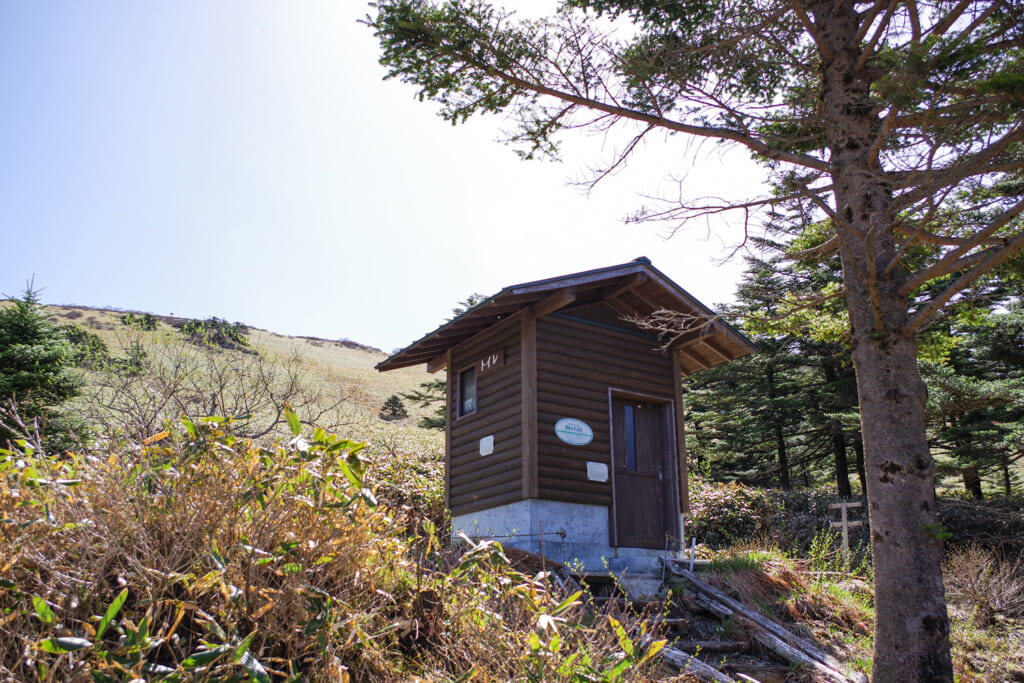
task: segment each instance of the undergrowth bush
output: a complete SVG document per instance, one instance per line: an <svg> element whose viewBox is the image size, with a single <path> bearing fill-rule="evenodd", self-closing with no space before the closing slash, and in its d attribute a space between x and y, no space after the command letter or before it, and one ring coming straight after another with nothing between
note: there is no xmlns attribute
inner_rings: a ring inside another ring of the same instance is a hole
<svg viewBox="0 0 1024 683"><path fill-rule="evenodd" d="M947 597L954 606L968 613L977 626L992 624L997 615L1024 620L1024 557L1008 558L978 544L972 544L949 553L944 566Z"/></svg>
<svg viewBox="0 0 1024 683"><path fill-rule="evenodd" d="M97 457L73 456L60 460L39 456L24 441L0 454L0 533L5 550L0 560L0 681L406 681L411 680L638 681L659 643L644 648L633 643L646 634L607 616L583 616L577 595L553 595L542 576L528 577L514 570L496 542L455 549L439 541L436 524L420 516L418 530L401 517L407 513L380 503L367 485L364 445L317 430L304 438L297 416L286 414L293 437L285 444L264 447L232 435L230 419L206 418Z"/></svg>
<svg viewBox="0 0 1024 683"><path fill-rule="evenodd" d="M225 320L215 317L205 320L189 320L180 324L179 331L194 344L216 346L224 349L241 351L247 353L255 353L249 346L248 334L249 330L247 326L239 322L229 323Z"/></svg>
<svg viewBox="0 0 1024 683"><path fill-rule="evenodd" d="M719 483L696 481L691 486L690 515L686 533L697 538L699 542L717 548L728 546L744 539L767 536L773 529L773 524L782 507L780 502L768 490L744 486L736 483Z"/></svg>
<svg viewBox="0 0 1024 683"><path fill-rule="evenodd" d="M149 313L136 314L130 313L125 313L120 316L120 321L123 325L137 329L141 331L155 331L158 326L158 322L155 316Z"/></svg>
<svg viewBox="0 0 1024 683"><path fill-rule="evenodd" d="M687 536L695 536L698 542L714 549L724 548L756 539L794 554L806 556L818 535L831 531L830 522L838 519L838 511L828 509L829 505L842 499L824 490L808 489L786 490L756 488L733 482L719 483L696 479L690 481L690 509L686 530ZM850 529L850 547L868 543L869 530L866 524L859 528ZM851 511L851 519L867 519L866 509ZM838 548L840 543L836 540L833 549Z"/></svg>

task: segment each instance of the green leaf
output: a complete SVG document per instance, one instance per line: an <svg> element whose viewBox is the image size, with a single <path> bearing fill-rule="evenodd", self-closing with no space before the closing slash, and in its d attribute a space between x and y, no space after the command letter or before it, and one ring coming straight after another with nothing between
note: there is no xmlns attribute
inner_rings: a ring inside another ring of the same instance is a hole
<svg viewBox="0 0 1024 683"><path fill-rule="evenodd" d="M196 425L192 421L183 418L181 421L187 432L193 439L198 439L199 437L198 431Z"/></svg>
<svg viewBox="0 0 1024 683"><path fill-rule="evenodd" d="M258 660L251 653L247 651L242 655L240 663L253 678L260 683L270 683L270 678L266 670Z"/></svg>
<svg viewBox="0 0 1024 683"><path fill-rule="evenodd" d="M220 572L226 571L227 565L226 561L216 548L211 550L211 557L214 561L216 567Z"/></svg>
<svg viewBox="0 0 1024 683"><path fill-rule="evenodd" d="M549 613L553 616L558 616L569 610L571 608L577 603L583 591L577 591L567 597Z"/></svg>
<svg viewBox="0 0 1024 683"><path fill-rule="evenodd" d="M659 640L651 643L638 663L640 666L654 657L666 646L667 642L666 640Z"/></svg>
<svg viewBox="0 0 1024 683"><path fill-rule="evenodd" d="M338 467L352 486L361 489L363 484L362 480L345 461L338 461Z"/></svg>
<svg viewBox="0 0 1024 683"><path fill-rule="evenodd" d="M128 593L128 588L124 588L108 607L97 628L96 637L97 641L101 638L112 620L118 613L126 600Z"/></svg>
<svg viewBox="0 0 1024 683"><path fill-rule="evenodd" d="M43 598L38 595L33 595L32 601L36 616L45 624L49 625L53 623L55 619L55 614Z"/></svg>
<svg viewBox="0 0 1024 683"><path fill-rule="evenodd" d="M301 423L297 415L296 415L286 403L285 410L285 416L290 429L293 435L298 436L301 432Z"/></svg>
<svg viewBox="0 0 1024 683"><path fill-rule="evenodd" d="M198 651L192 654L182 662L181 666L187 669L192 669L207 665L228 654L234 649L229 645L222 645L211 649Z"/></svg>
<svg viewBox="0 0 1024 683"><path fill-rule="evenodd" d="M604 675L602 680L615 681L619 679L625 671L629 669L632 665L631 661L627 658L623 658L611 669Z"/></svg>
<svg viewBox="0 0 1024 683"><path fill-rule="evenodd" d="M53 654L60 654L84 649L92 646L93 644L90 640L78 637L58 637L60 638L47 639L40 642L37 646L44 651Z"/></svg>
<svg viewBox="0 0 1024 683"><path fill-rule="evenodd" d="M621 648L629 657L633 656L635 647L632 641L619 621L609 616L609 622L616 634Z"/></svg>
<svg viewBox="0 0 1024 683"><path fill-rule="evenodd" d="M231 661L237 662L246 654L251 643L257 632L253 631L237 646L233 649L231 656Z"/></svg>
<svg viewBox="0 0 1024 683"><path fill-rule="evenodd" d="M302 572L303 568L301 564L295 563L285 563L281 568L282 573L287 576L298 574Z"/></svg>

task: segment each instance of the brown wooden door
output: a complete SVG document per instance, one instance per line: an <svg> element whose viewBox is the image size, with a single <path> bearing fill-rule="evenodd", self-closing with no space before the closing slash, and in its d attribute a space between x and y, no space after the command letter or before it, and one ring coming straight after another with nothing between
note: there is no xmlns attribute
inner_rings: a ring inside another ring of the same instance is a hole
<svg viewBox="0 0 1024 683"><path fill-rule="evenodd" d="M673 507L669 498L674 494L669 414L669 405L621 398L612 398L612 435L613 443L615 544L619 546L649 548L665 548L666 534L675 535L675 527L668 513Z"/></svg>

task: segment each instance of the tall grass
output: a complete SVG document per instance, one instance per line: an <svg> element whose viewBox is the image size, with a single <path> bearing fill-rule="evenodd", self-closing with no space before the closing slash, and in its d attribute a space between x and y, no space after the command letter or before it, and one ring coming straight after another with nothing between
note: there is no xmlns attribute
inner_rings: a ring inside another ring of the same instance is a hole
<svg viewBox="0 0 1024 683"><path fill-rule="evenodd" d="M575 595L553 595L544 579L514 571L497 543L452 548L438 538L436 524L426 515L411 516L416 504L382 485L370 490L363 444L332 436L320 429L303 436L295 414L287 414L293 437L286 443L267 447L233 435L230 420L185 421L183 429L161 431L143 444L90 457L74 456L59 460L38 456L24 441L0 457L0 681L296 681L521 680L525 681L640 680L653 650L633 646L632 628L603 616L585 616ZM379 502L403 498L407 502L393 507Z"/></svg>

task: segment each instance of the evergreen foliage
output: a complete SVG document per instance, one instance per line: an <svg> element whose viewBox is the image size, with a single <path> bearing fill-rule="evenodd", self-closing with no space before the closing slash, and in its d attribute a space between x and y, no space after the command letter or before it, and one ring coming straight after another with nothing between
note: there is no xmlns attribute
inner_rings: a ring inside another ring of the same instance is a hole
<svg viewBox="0 0 1024 683"><path fill-rule="evenodd" d="M87 369L102 369L110 359L109 348L100 336L77 325L70 324L63 327L66 336L71 348L69 358L74 364Z"/></svg>
<svg viewBox="0 0 1024 683"><path fill-rule="evenodd" d="M155 331L157 328L157 321L156 317L149 313L145 313L137 315L132 313L126 313L121 316L120 320L123 325L142 331Z"/></svg>
<svg viewBox="0 0 1024 683"><path fill-rule="evenodd" d="M215 317L204 320L189 320L179 326L180 332L193 343L200 345L215 346L226 349L243 351L253 353L249 347L247 326L239 322L231 323Z"/></svg>
<svg viewBox="0 0 1024 683"><path fill-rule="evenodd" d="M64 328L47 318L36 291L29 286L21 297L13 300L13 305L0 311L0 401L4 402L3 418L0 422L0 443L17 438L31 437L37 426L45 451L52 452L69 448L82 438L81 427L61 411L61 405L79 394L82 380L72 369L73 358ZM19 419L25 424L17 425Z"/></svg>
<svg viewBox="0 0 1024 683"><path fill-rule="evenodd" d="M381 408L379 416L386 421L401 419L408 417L408 412L400 396L393 394L386 399Z"/></svg>
<svg viewBox="0 0 1024 683"><path fill-rule="evenodd" d="M422 428L444 430L446 425L447 382L442 378L421 383L418 389L412 392L400 394L403 398L421 407L436 406L433 415L422 417L418 425Z"/></svg>
<svg viewBox="0 0 1024 683"><path fill-rule="evenodd" d="M441 115L456 124L478 114L506 113L517 126L510 137L524 157L559 157L558 134L566 130L619 128L630 134L612 161L594 175L595 183L620 166L651 132L739 144L767 166L775 192L728 203L713 199L642 209L637 218L669 220L674 225L731 208L749 212L783 207L825 227L809 259L841 261L843 297L856 373L867 489L872 502L872 540L878 607L873 676L876 683L916 680L954 680L941 569L943 552L935 512L935 468L926 428L926 388L918 368L918 339L952 304L989 295L994 272L1017 264L1024 249L1024 129L1021 104L1024 56L1024 6L1017 2L884 3L853 0L768 0L756 3L703 0L669 3L645 0L565 0L554 17L523 21L480 0L385 0L366 21L377 33L388 75L416 86L418 97L439 102ZM595 14L631 21L632 29L624 40L593 18ZM843 425L838 417L825 421L838 457Z"/></svg>

